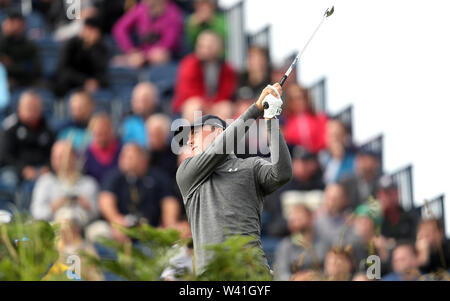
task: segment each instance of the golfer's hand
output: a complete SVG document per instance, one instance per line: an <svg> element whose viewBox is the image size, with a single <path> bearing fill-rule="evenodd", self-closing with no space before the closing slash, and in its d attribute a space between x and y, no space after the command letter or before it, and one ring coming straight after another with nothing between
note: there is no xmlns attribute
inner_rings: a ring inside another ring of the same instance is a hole
<svg viewBox="0 0 450 301"><path fill-rule="evenodd" d="M267 87L262 91L262 92L257 102L256 101L256 105L262 112L264 109L262 104L264 99L267 95L271 94L276 97L278 97L274 91L271 88ZM275 87L280 95L281 97L282 95L282 88L280 84L278 83L276 83L272 86Z"/></svg>

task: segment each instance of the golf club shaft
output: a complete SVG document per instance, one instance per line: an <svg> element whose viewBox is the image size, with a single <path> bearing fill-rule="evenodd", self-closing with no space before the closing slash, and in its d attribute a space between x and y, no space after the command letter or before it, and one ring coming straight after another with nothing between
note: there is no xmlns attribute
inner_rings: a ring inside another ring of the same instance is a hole
<svg viewBox="0 0 450 301"><path fill-rule="evenodd" d="M289 68L286 72L282 78L280 82L280 86L283 86L285 82L293 70L300 59L302 55L322 25L326 18L330 16L334 11L334 6L331 10L327 10L318 26L316 28L305 45L301 51L296 57Z"/></svg>

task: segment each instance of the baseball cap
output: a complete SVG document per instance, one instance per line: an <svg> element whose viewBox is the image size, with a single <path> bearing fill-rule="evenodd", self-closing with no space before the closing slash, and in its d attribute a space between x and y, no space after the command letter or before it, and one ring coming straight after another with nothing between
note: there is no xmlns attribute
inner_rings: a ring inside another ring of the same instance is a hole
<svg viewBox="0 0 450 301"><path fill-rule="evenodd" d="M394 189L398 187L396 182L395 181L392 176L386 175L385 175L381 177L378 182L378 189Z"/></svg>
<svg viewBox="0 0 450 301"><path fill-rule="evenodd" d="M102 26L101 23L99 19L95 17L90 17L92 18L87 18L84 22L85 25L91 27L99 29L101 29Z"/></svg>
<svg viewBox="0 0 450 301"><path fill-rule="evenodd" d="M382 223L382 218L381 214L377 208L372 208L367 204L361 204L356 208L354 213L356 217L360 217L365 216L371 219L376 227L381 225Z"/></svg>
<svg viewBox="0 0 450 301"><path fill-rule="evenodd" d="M202 127L206 125L212 126L217 128L221 128L225 130L227 126L226 122L217 116L213 115L205 115L195 120L192 124L188 125L181 125L177 127L174 133L174 137L178 142L180 146L184 145L188 141L190 133L193 129L198 127Z"/></svg>
<svg viewBox="0 0 450 301"><path fill-rule="evenodd" d="M307 160L316 158L316 155L305 148L301 146L295 146L292 150L292 159L294 159Z"/></svg>
<svg viewBox="0 0 450 301"><path fill-rule="evenodd" d="M201 117L197 119L190 125L179 126L176 132L176 133L180 133L182 131L187 129L191 130L198 127L202 127L206 125L212 126L218 128L226 129L227 125L225 121L217 116L208 114Z"/></svg>
<svg viewBox="0 0 450 301"><path fill-rule="evenodd" d="M374 157L378 159L380 158L380 152L372 149L366 146L363 146L358 148L357 153L358 155L365 156L363 155Z"/></svg>

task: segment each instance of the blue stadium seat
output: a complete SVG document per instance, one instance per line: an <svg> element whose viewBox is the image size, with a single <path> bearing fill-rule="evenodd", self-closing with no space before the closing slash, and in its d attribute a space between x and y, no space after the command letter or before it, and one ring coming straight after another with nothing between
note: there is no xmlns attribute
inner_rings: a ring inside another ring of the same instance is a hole
<svg viewBox="0 0 450 301"><path fill-rule="evenodd" d="M42 66L42 70L44 75L47 79L51 79L54 74L55 74L58 62L59 51L61 47L61 43L55 41L51 38L46 38L36 41L40 52Z"/></svg>
<svg viewBox="0 0 450 301"><path fill-rule="evenodd" d="M167 64L158 66L153 66L149 68L148 73L148 80L155 84L158 88L160 101L162 107L167 107L171 102L173 97L178 67L178 63L172 62Z"/></svg>
<svg viewBox="0 0 450 301"><path fill-rule="evenodd" d="M36 11L32 11L26 18L26 34L28 38L34 40L38 40L49 36L49 29L47 24L42 14Z"/></svg>

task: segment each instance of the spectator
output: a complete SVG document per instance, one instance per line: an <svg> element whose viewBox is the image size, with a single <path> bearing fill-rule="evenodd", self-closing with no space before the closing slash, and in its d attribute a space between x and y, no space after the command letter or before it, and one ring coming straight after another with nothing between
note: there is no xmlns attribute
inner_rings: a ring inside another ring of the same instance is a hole
<svg viewBox="0 0 450 301"><path fill-rule="evenodd" d="M25 18L19 13L11 11L2 24L2 31L0 37L0 62L3 64L7 71L9 84L11 90L17 88L29 86L36 83L40 79L41 73L41 66L39 52L35 44L26 38L25 33Z"/></svg>
<svg viewBox="0 0 450 301"><path fill-rule="evenodd" d="M392 256L392 268L393 272L389 274L382 278L383 281L414 281L419 279L420 273L418 269L417 252L414 247L414 246L408 243L400 243L394 248Z"/></svg>
<svg viewBox="0 0 450 301"><path fill-rule="evenodd" d="M321 267L328 247L321 243L314 234L312 219L312 212L308 207L302 204L298 204L290 207L287 213L288 225L291 235L283 239L277 248L275 255L274 271L276 280L288 281L292 275L302 270L317 269Z"/></svg>
<svg viewBox="0 0 450 301"><path fill-rule="evenodd" d="M132 113L130 116L126 117L122 124L121 129L122 142L125 144L131 142L139 144L142 147L147 147L148 144L145 126L145 121L156 109L158 102L158 90L151 82L143 82L136 85L133 91L131 103L132 107Z"/></svg>
<svg viewBox="0 0 450 301"><path fill-rule="evenodd" d="M154 169L148 169L148 163L149 159L148 154L145 150L136 144L129 143L123 147L120 155L119 170L110 174L104 183L102 192L99 198L100 209L104 218L113 226L114 223L124 227L130 227L140 223L147 223L155 227L169 227L177 224L180 211L179 202L173 197L168 184L168 179L161 173ZM117 240L122 242L127 240L126 236L114 227L112 227L112 236Z"/></svg>
<svg viewBox="0 0 450 301"><path fill-rule="evenodd" d="M350 213L348 209L349 201L344 188L338 184L331 184L326 187L322 207L317 211L315 222L315 231L320 239L322 240L330 247L335 245L352 244L355 238L354 234L351 230L349 223Z"/></svg>
<svg viewBox="0 0 450 301"><path fill-rule="evenodd" d="M357 265L355 268L360 271L364 271L368 270L367 259L370 255L377 255L380 259L380 271L381 275L384 275L390 271L389 262L390 258L389 241L383 236L379 235L382 219L380 209L375 207L374 203L370 203L368 204L362 204L358 206L354 212L354 218L351 231L353 231L356 235L357 239L353 239L351 242L353 250L353 254Z"/></svg>
<svg viewBox="0 0 450 301"><path fill-rule="evenodd" d="M34 218L51 222L53 221L59 210L70 210L73 215L77 218L79 226L83 228L92 220L97 216L98 208L97 204L98 186L94 179L79 173L79 166L75 152L70 142L60 140L55 143L52 148L51 159L52 172L43 175L39 177L34 188L31 206L31 213Z"/></svg>
<svg viewBox="0 0 450 301"><path fill-rule="evenodd" d="M352 273L354 264L353 259L352 250L350 246L343 247L339 246L335 246L329 250L326 256L324 265L325 269L325 275L327 278L327 280L336 281L347 281L352 279Z"/></svg>
<svg viewBox="0 0 450 301"><path fill-rule="evenodd" d="M416 248L418 252L418 260L420 272L424 274L440 272L444 271L448 271L450 263L450 241L445 238L444 228L442 220L436 219L431 219L427 220L421 220L418 227L416 242Z"/></svg>
<svg viewBox="0 0 450 301"><path fill-rule="evenodd" d="M203 31L198 38L194 54L187 55L181 62L178 71L176 87L175 88L175 97L172 106L173 112L178 113L182 110L183 104L193 98L199 98L203 99L204 104L210 106L225 101L229 102L235 93L236 85L236 76L235 72L229 64L220 59L220 53L222 52L223 46L221 39L217 34L211 31Z"/></svg>
<svg viewBox="0 0 450 301"><path fill-rule="evenodd" d="M74 88L84 88L87 92L92 93L107 85L108 50L102 39L102 35L99 21L93 17L85 20L83 28L78 36L72 38L66 42L60 54L56 75L56 82L54 88L55 95L62 97L69 91Z"/></svg>
<svg viewBox="0 0 450 301"><path fill-rule="evenodd" d="M227 24L225 16L223 13L217 11L217 0L194 0L194 12L189 16L187 21L185 30L189 47L192 49L195 45L198 37L202 31L206 30L210 30L216 32L221 38L225 44L227 40Z"/></svg>
<svg viewBox="0 0 450 301"><path fill-rule="evenodd" d="M43 114L42 102L39 95L32 91L27 91L21 94L18 105L17 112L6 118L3 123L4 135L1 146L5 165L13 166L19 178L28 181L33 181L42 174L48 171L49 161L51 148L54 141L54 134L48 126Z"/></svg>
<svg viewBox="0 0 450 301"><path fill-rule="evenodd" d="M380 177L380 165L379 154L376 153L367 149L360 148L357 154L355 162L355 172L352 174L342 178L340 182L346 188L350 201L350 207L354 209L361 204L368 201L369 196L375 197L376 194L377 184Z"/></svg>
<svg viewBox="0 0 450 301"><path fill-rule="evenodd" d="M318 190L322 190L325 188L322 180L322 176L319 164L317 160L317 156L309 152L304 148L297 146L292 150L292 159L293 177L290 182L267 198L265 205L265 211L269 216L269 221L267 227L267 231L270 236L284 236L286 233L286 226L285 221L282 215L281 204L282 197L286 192L295 191L302 192Z"/></svg>
<svg viewBox="0 0 450 301"><path fill-rule="evenodd" d="M244 89L241 93L247 93L249 99L256 99L264 88L271 83L270 77L271 73L270 58L267 49L257 46L250 46L250 47L247 53L247 60L246 71L240 75L239 84L239 90Z"/></svg>
<svg viewBox="0 0 450 301"><path fill-rule="evenodd" d="M58 134L58 139L68 139L72 142L73 146L78 153L84 152L90 141L90 134L88 130L88 125L95 108L95 104L94 101L88 93L84 91L77 91L71 95L69 103L70 109L70 120L64 123L60 128Z"/></svg>
<svg viewBox="0 0 450 301"><path fill-rule="evenodd" d="M55 223L58 227L58 234L57 247L59 254L58 262L64 264L68 263L69 256L77 255L80 259L80 265L81 280L90 281L103 281L104 277L96 265L90 264L89 260L85 258L85 254L98 258L98 255L93 245L85 240L82 235L82 223L79 218L73 210L66 208L62 208L55 214Z"/></svg>
<svg viewBox="0 0 450 301"><path fill-rule="evenodd" d="M114 135L112 122L109 116L103 113L99 113L92 118L89 125L89 129L92 134L92 140L85 154L84 173L93 177L101 184L106 175L117 167L121 145L119 139Z"/></svg>
<svg viewBox="0 0 450 301"><path fill-rule="evenodd" d="M169 0L143 0L132 8L121 17L113 27L113 34L118 45L125 55L116 57L116 64L120 65L124 65L136 68L140 67L146 63L153 64L163 64L169 61L171 57L177 54L179 50L183 28L183 22L181 13L178 7ZM135 41L131 38L134 31L137 35Z"/></svg>
<svg viewBox="0 0 450 301"><path fill-rule="evenodd" d="M386 237L398 240L408 240L413 241L415 237L418 220L419 218L414 211L406 211L400 206L399 197L399 193L397 185L393 179L389 176L384 176L380 178L378 186L377 198L381 203L383 218L383 223L381 229L381 234Z"/></svg>
<svg viewBox="0 0 450 301"><path fill-rule="evenodd" d="M304 147L309 151L315 154L326 147L326 143L325 139L327 119L326 115L322 114L316 114L314 110L307 90L299 85L295 83L288 86L286 93L287 99L287 107L285 111L285 128L284 133L286 138L286 142L291 145L299 145Z"/></svg>
<svg viewBox="0 0 450 301"><path fill-rule="evenodd" d="M170 143L170 132L171 120L166 114L154 114L147 119L146 126L149 143L148 148L150 151L150 166L165 172L170 179L175 179L177 167L177 155L171 150Z"/></svg>
<svg viewBox="0 0 450 301"><path fill-rule="evenodd" d="M337 120L331 120L327 122L326 137L326 144L327 148L319 154L319 160L324 170L324 180L325 184L328 184L337 182L346 176L354 172L354 161L355 157L351 149L348 132L344 124Z"/></svg>

